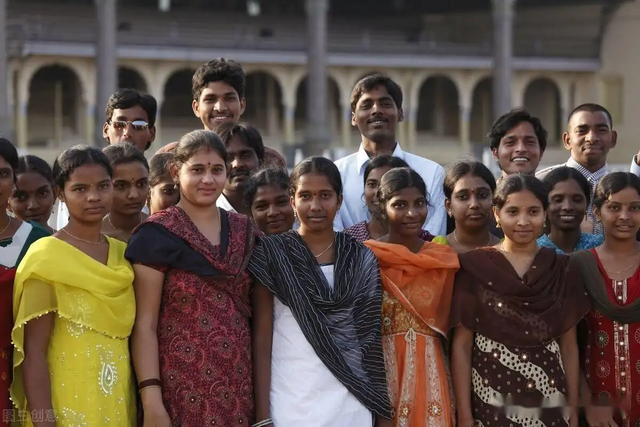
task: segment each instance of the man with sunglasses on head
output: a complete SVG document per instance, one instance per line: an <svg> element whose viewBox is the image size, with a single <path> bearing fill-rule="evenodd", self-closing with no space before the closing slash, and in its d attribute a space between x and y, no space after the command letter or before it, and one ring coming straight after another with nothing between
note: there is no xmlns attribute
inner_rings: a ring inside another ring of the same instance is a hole
<svg viewBox="0 0 640 427"><path fill-rule="evenodd" d="M128 88L118 90L110 97L105 110L105 122L103 126L103 137L111 144L126 142L133 145L142 152L149 149L155 138L156 131L155 124L157 109L157 102L154 97L140 90ZM49 226L56 230L63 228L68 222L69 214L64 203L58 200L54 207L54 211L48 222Z"/></svg>

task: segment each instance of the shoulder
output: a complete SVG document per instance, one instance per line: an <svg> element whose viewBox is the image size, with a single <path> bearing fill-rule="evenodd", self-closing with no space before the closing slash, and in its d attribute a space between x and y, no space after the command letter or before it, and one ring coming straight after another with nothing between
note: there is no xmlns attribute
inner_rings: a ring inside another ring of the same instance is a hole
<svg viewBox="0 0 640 427"><path fill-rule="evenodd" d="M31 241L35 241L40 239L44 237L51 236L52 233L46 228L40 224L34 221L27 221L32 227L31 232L30 230L29 238Z"/></svg>
<svg viewBox="0 0 640 427"><path fill-rule="evenodd" d="M357 157L357 152L337 160L334 163L338 168L341 172L354 162Z"/></svg>
<svg viewBox="0 0 640 427"><path fill-rule="evenodd" d="M404 160L408 163L410 167L421 173L424 171L426 173L431 173L435 174L439 172L444 172L444 168L436 162L427 158L411 153L407 152L403 152Z"/></svg>
<svg viewBox="0 0 640 427"><path fill-rule="evenodd" d="M276 150L267 146L264 146L264 163L268 165L272 165L280 167L286 167L286 162L284 157Z"/></svg>
<svg viewBox="0 0 640 427"><path fill-rule="evenodd" d="M539 179L540 180L544 179L548 173L555 169L559 167L565 166L565 164L558 164L543 169L538 171L535 173L535 177Z"/></svg>
<svg viewBox="0 0 640 427"><path fill-rule="evenodd" d="M155 154L169 152L173 151L178 144L177 140L176 142L173 142L169 143L157 150Z"/></svg>
<svg viewBox="0 0 640 427"><path fill-rule="evenodd" d="M446 236L441 235L433 238L431 242L439 244L449 246Z"/></svg>
<svg viewBox="0 0 640 427"><path fill-rule="evenodd" d="M598 235L587 233L582 233L581 235L581 239L584 243L582 248L580 249L590 249L601 245L604 241L604 236L602 235Z"/></svg>

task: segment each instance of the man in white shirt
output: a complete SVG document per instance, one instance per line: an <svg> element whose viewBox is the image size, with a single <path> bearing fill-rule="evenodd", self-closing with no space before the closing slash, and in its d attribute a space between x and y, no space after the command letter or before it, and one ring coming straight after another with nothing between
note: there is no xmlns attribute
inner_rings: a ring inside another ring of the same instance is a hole
<svg viewBox="0 0 640 427"><path fill-rule="evenodd" d="M103 128L103 137L111 144L126 142L131 144L143 152L147 150L154 141L156 132L155 124L157 109L157 103L154 97L144 92L135 89L125 88L117 91L110 97L105 112L105 122ZM65 204L58 200L54 206L54 210L48 222L49 226L56 230L60 230L68 224L69 214Z"/></svg>
<svg viewBox="0 0 640 427"><path fill-rule="evenodd" d="M368 219L368 212L363 198L364 188L364 170L371 157L383 154L390 154L406 161L412 169L416 170L426 183L430 198L428 217L424 228L434 235L443 235L446 231L446 214L444 206L444 194L443 190L444 170L440 165L430 160L403 151L396 139L396 127L404 118L402 107L403 95L400 86L390 78L384 75L376 73L365 77L356 84L351 95L352 125L357 126L361 134L362 141L358 151L335 162L341 174L343 185L343 203L334 223L334 229L340 231L354 224Z"/></svg>
<svg viewBox="0 0 640 427"><path fill-rule="evenodd" d="M588 103L576 107L569 116L567 130L563 135L563 142L565 147L570 153L570 159L564 164L556 165L539 171L536 175L539 179L543 179L551 170L561 166L576 168L589 182L591 186L591 202L588 208L587 221L583 222L582 229L586 232L597 234L603 234L602 224L596 221L593 212L593 196L598 182L608 173L607 164L607 156L609 152L617 144L617 133L613 129L611 115L607 109L598 104ZM635 160L631 168L632 173Z"/></svg>

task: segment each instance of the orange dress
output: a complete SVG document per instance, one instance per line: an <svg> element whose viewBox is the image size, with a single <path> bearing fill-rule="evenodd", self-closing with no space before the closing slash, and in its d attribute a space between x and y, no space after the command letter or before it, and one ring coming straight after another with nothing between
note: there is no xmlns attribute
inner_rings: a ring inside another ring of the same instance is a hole
<svg viewBox="0 0 640 427"><path fill-rule="evenodd" d="M389 392L394 413L394 425L398 427L424 427L431 426L446 427L455 425L455 408L450 373L445 348L454 278L459 267L458 256L450 247L427 241L418 253L413 253L404 246L370 240L364 242L375 254L379 262L383 287L383 343Z"/></svg>

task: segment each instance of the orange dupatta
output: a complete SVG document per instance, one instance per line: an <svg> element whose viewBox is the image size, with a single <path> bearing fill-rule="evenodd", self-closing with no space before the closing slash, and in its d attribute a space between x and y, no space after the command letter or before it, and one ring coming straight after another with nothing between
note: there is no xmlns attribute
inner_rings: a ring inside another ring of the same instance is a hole
<svg viewBox="0 0 640 427"><path fill-rule="evenodd" d="M446 337L449 325L450 304L452 300L454 277L460 266L457 254L450 247L436 243L426 242L418 253L413 253L406 247L402 245L381 242L374 240L369 240L363 243L372 250L378 259L382 278L383 289L390 293L411 313L416 316L437 332Z"/></svg>

